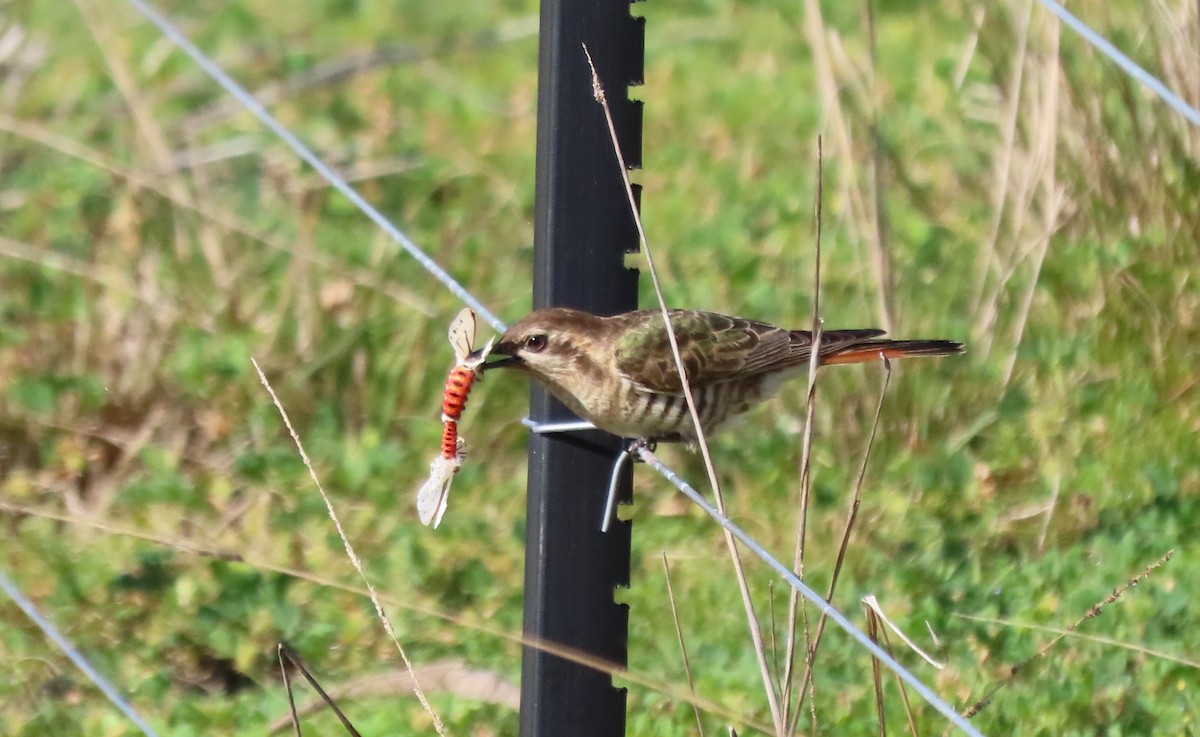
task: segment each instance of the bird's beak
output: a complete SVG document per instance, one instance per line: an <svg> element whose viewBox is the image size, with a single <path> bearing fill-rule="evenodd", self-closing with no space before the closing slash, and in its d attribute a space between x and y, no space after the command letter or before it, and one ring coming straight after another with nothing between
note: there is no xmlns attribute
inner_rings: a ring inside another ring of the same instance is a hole
<svg viewBox="0 0 1200 737"><path fill-rule="evenodd" d="M517 355L517 344L505 341L501 341L493 346L484 363L480 365L480 370L488 370L494 368L518 366L524 362ZM482 352L482 348L471 355L475 356Z"/></svg>

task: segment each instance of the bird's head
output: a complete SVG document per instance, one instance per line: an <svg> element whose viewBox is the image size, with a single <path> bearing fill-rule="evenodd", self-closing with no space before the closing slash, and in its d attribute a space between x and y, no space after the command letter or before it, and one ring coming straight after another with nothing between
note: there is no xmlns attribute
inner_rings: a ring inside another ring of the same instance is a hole
<svg viewBox="0 0 1200 737"><path fill-rule="evenodd" d="M554 308L535 311L508 328L492 348L485 368L508 367L523 370L551 383L563 385L569 382L574 372L578 372L580 360L589 354L588 348L602 332L602 318L584 312L562 308Z"/></svg>

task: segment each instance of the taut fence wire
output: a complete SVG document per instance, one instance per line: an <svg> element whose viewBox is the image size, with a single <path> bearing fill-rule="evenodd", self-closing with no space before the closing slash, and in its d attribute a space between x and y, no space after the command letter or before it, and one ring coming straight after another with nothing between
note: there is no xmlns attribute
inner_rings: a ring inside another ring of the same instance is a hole
<svg viewBox="0 0 1200 737"><path fill-rule="evenodd" d="M398 245L409 254L429 273L498 332L505 330L505 324L393 223L375 208L251 95L196 46L167 18L143 0L129 0L131 5L183 51L193 62L270 130L334 188L345 196ZM646 448L638 450L642 460L738 539L751 551L888 668L917 691L932 707L967 734L982 737L978 730L845 617L840 611L807 585L727 517L721 514L692 487ZM1039 0L1040 4L1121 68L1126 74L1148 88L1191 123L1200 127L1200 110L1187 102L1156 77L1137 64L1101 35L1054 0ZM148 737L158 737L156 733L110 683L43 617L12 581L0 573L0 587L35 624L91 679L110 701Z"/></svg>
<svg viewBox="0 0 1200 737"><path fill-rule="evenodd" d="M485 319L495 329L502 332L506 326L477 299L374 207L271 114L165 17L142 0L130 0L131 4L234 98L242 102L251 113L336 189L347 197L411 255L432 275ZM850 622L847 618L772 556L760 545L723 515L708 506L697 492L647 450L640 451L644 460L670 483L703 508L771 567L782 574L787 582L820 608L899 677L914 687L933 707L966 733L975 737L983 737L979 731L949 705Z"/></svg>

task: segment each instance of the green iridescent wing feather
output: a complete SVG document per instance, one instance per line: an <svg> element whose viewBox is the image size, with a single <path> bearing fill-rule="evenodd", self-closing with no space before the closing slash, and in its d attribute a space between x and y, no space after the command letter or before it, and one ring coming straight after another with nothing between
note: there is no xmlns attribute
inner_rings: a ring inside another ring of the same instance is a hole
<svg viewBox="0 0 1200 737"><path fill-rule="evenodd" d="M693 389L797 366L808 362L811 348L811 335L806 331L789 331L765 323L713 313L690 311L671 311L672 322L683 362ZM661 314L656 309L630 314L630 322L617 344L616 363L619 371L643 391L664 394L681 394L682 388ZM823 334L821 354L827 356L860 341L883 335L883 330L857 330L830 331Z"/></svg>
<svg viewBox="0 0 1200 737"><path fill-rule="evenodd" d="M694 388L750 375L775 366L788 356L790 339L787 332L766 324L710 313L683 311L673 311L672 324L689 380ZM666 329L658 311L645 311L625 332L617 346L616 359L618 369L643 391L678 395L682 389Z"/></svg>

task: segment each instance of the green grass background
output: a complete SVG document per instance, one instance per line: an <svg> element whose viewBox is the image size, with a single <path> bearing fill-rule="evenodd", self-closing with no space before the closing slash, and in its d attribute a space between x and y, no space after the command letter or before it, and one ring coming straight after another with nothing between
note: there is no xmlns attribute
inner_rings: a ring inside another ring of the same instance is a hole
<svg viewBox="0 0 1200 737"><path fill-rule="evenodd" d="M1124 644L1067 638L1002 689L975 721L986 735L1190 735L1200 717L1200 611L1199 290L1200 132L1026 3L836 3L748 2L650 1L634 8L647 18L646 107L644 217L670 302L803 326L810 320L816 135L825 137L823 311L827 328L882 324L880 293L890 293L896 334L964 339L967 356L898 366L887 401L837 602L861 623L860 597L871 593L915 640L948 665L936 672L907 652L900 658L956 706L971 704L1054 635L963 616L1064 628L1170 548L1175 559L1078 631ZM412 501L438 443L440 388L451 359L444 331L460 305L123 3L0 2L0 37L12 32L0 70L0 566L164 734L260 733L287 709L273 649L284 638L333 686L401 667L366 598L329 583L359 586L320 500L249 363L253 355L272 378L415 662L453 659L516 681L519 647L479 627L520 632L527 389L513 377L496 375L475 390L462 429L473 446L441 530L420 527ZM511 322L529 308L536 94L536 3L314 2L167 3L163 9L245 86L270 97L272 110L497 313ZM770 722L720 532L652 472L637 472L629 639L631 669L642 679L685 688L659 555L668 552L699 693L749 723ZM0 602L0 734L125 735L135 731L8 601ZM713 445L734 518L782 557L792 550L804 392L800 382ZM808 577L824 589L882 377L874 365L823 372L818 399ZM1072 7L1192 102L1200 100L1196 4L1077 3ZM839 631L828 632L816 667L817 721L826 734L877 734L869 661ZM407 692L346 702L364 734L430 734L432 724ZM630 685L629 734L694 734L688 703L649 687ZM516 711L440 692L431 699L454 735L516 734ZM384 49L392 60L319 84L316 71ZM762 565L749 565L760 613L787 600ZM703 487L698 457L668 449L666 459ZM892 682L884 690L892 731L904 728L900 698ZM918 705L922 734L942 733L942 719ZM873 263L884 252L894 285L883 291ZM305 722L317 734L340 729L327 714ZM710 735L732 718L705 716Z"/></svg>

